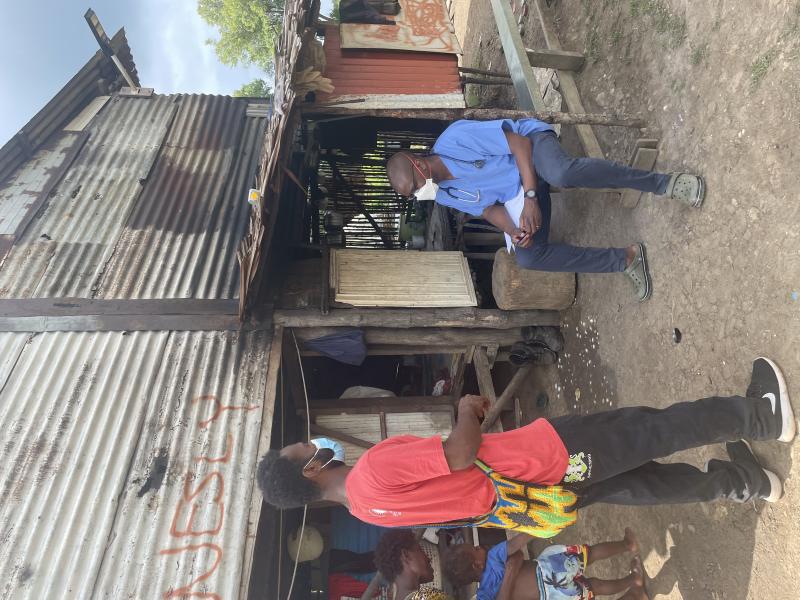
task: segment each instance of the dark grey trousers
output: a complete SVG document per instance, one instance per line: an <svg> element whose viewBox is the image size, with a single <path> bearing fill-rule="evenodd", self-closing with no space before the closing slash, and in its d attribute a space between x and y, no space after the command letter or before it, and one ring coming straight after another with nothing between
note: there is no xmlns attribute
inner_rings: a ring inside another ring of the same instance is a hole
<svg viewBox="0 0 800 600"><path fill-rule="evenodd" d="M560 271L589 273L618 272L625 270L625 248L603 248L577 247L564 244L550 244L548 240L551 209L549 185L561 187L610 188L629 188L659 194L665 193L669 180L669 175L635 169L604 160L589 158L576 158L567 154L553 132L540 132L529 135L533 145L533 162L538 178L537 196L543 219L542 227L533 237L533 245L528 248L516 248L516 260L521 267L545 271Z"/></svg>
<svg viewBox="0 0 800 600"><path fill-rule="evenodd" d="M630 407L583 416L572 415L555 418L550 420L571 456L581 454L580 459L589 469L583 480L569 484L579 496L578 508L599 502L615 504L644 505L697 502L724 498L744 502L763 491L765 477L759 468L746 464L711 460L706 472L687 464L663 464L654 461L679 451L716 443L741 439L764 440L777 439L781 427L772 412L769 400L739 397L712 397L692 402L682 402L663 409L644 407Z"/></svg>

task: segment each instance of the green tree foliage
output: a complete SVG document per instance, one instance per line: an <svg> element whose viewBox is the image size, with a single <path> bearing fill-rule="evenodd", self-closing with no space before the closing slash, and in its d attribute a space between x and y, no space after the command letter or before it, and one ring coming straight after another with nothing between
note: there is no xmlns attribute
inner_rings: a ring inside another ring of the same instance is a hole
<svg viewBox="0 0 800 600"><path fill-rule="evenodd" d="M273 73L273 61L274 47L282 27L284 4L284 0L198 0L198 13L204 21L218 29L220 37L216 40L208 40L215 50L222 63L232 66L243 65L254 65L269 73Z"/></svg>
<svg viewBox="0 0 800 600"><path fill-rule="evenodd" d="M269 97L272 95L272 91L267 81L259 78L243 85L231 94L235 97Z"/></svg>

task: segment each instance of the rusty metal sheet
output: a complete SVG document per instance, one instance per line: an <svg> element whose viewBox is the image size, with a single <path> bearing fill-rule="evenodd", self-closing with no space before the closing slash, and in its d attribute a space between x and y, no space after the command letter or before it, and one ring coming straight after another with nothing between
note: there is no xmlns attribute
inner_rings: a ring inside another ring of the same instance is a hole
<svg viewBox="0 0 800 600"><path fill-rule="evenodd" d="M10 178L0 186L0 234L14 235L26 216L44 190L53 174L58 172L68 157L73 146L78 138L77 134L67 133L55 137L52 142L43 147Z"/></svg>
<svg viewBox="0 0 800 600"><path fill-rule="evenodd" d="M269 334L222 332L194 333L156 332L152 333L92 333L0 334L0 443L4 457L0 469L0 597L20 599L63 598L158 598L187 596L189 591L229 598L239 594L246 539L255 525L248 522L265 392Z"/></svg>
<svg viewBox="0 0 800 600"><path fill-rule="evenodd" d="M162 96L147 100L113 98L91 125L89 137L81 151L51 194L39 217L30 223L23 236L17 241L0 269L0 297L53 297L66 296L91 297L97 280L102 274L141 190L140 180L147 177L176 108L174 97Z"/></svg>

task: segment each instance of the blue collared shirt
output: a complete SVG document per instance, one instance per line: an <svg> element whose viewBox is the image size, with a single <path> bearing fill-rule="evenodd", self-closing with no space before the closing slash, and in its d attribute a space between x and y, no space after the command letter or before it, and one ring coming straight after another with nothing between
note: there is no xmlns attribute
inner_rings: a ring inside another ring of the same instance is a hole
<svg viewBox="0 0 800 600"><path fill-rule="evenodd" d="M507 542L501 542L490 549L487 554L485 568L480 581L476 596L477 600L494 600L499 592L504 577L507 558Z"/></svg>
<svg viewBox="0 0 800 600"><path fill-rule="evenodd" d="M535 119L522 119L517 121L507 120L479 121L461 120L453 123L441 134L433 146L432 153L438 155L455 179L440 182L435 202L475 216L481 215L484 209L498 202L503 203L514 198L518 194L521 184L520 174L504 133L508 131L522 135L545 131L554 131L550 125ZM483 161L480 167L475 161Z"/></svg>

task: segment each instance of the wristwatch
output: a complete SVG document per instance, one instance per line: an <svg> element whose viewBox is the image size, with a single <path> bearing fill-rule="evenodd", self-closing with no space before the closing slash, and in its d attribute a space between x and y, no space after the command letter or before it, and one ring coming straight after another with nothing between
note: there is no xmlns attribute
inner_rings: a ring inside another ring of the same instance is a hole
<svg viewBox="0 0 800 600"><path fill-rule="evenodd" d="M536 199L537 195L535 189L530 189L526 191L525 192L525 198L532 199Z"/></svg>

